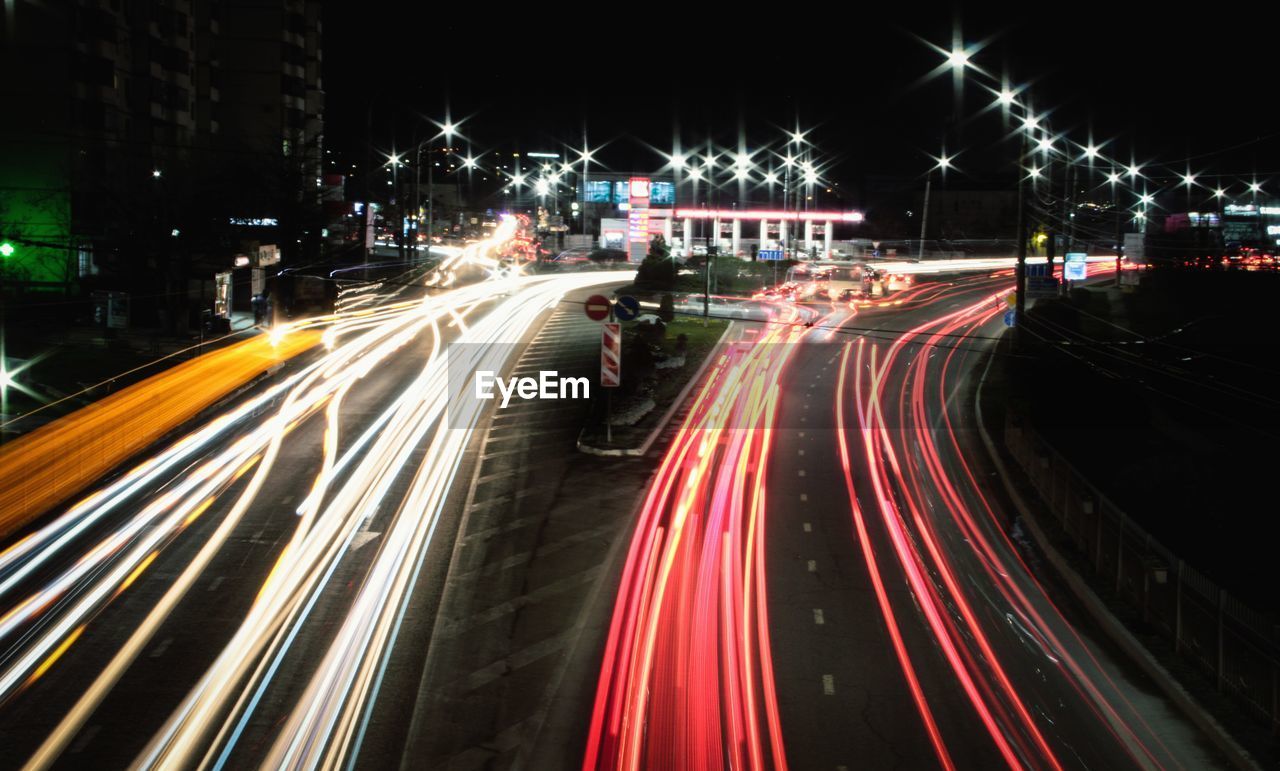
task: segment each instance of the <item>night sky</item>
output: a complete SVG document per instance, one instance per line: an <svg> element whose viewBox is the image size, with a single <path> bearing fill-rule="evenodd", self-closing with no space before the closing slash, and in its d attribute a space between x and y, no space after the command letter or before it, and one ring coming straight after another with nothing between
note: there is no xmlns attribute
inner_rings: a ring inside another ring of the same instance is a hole
<svg viewBox="0 0 1280 771"><path fill-rule="evenodd" d="M1051 16L1020 3L1016 12L923 7L915 3L896 3L901 11L872 13L853 3L839 16L826 7L788 6L782 18L713 16L659 4L634 6L632 17L623 17L622 6L533 6L511 13L454 6L330 3L325 10L326 145L354 158L362 154L371 99L375 147L409 145L416 113L442 117L447 103L455 120L469 116L464 131L476 155L498 143L530 150L563 150L560 141L580 144L584 123L592 146L611 141L600 157L610 169L653 172L664 162L642 142L669 152L677 122L686 147L711 135L723 147L736 147L740 129L749 148L780 138L798 121L833 165L826 176L854 184L881 175L910 180L922 174L946 141L961 176L979 180L1010 161L999 112L981 112L994 98L974 81L966 81L958 121L951 73L924 80L945 58L928 43L948 49L957 30L965 46L985 43L972 62L998 77L1006 70L1015 85L1027 85L1037 111L1051 110L1052 129L1083 143L1090 132L1116 156L1186 168L1185 158L1200 175L1228 174L1227 187L1257 171L1260 179L1280 178L1280 146L1270 98L1274 29L1262 5L1236 4L1195 14L1145 3L1153 11L1116 10L1117 4L1061 4Z"/></svg>

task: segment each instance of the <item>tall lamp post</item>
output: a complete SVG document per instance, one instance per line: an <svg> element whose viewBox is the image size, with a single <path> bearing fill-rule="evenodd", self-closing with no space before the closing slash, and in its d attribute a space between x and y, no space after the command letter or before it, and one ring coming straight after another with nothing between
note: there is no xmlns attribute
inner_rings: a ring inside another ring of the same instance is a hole
<svg viewBox="0 0 1280 771"><path fill-rule="evenodd" d="M947 170L951 165L951 159L947 156L944 148L942 155L936 159L935 165L930 168L926 177L926 186L922 212L920 242L918 252L918 259L922 260L923 256L929 207L929 203L933 170L940 170L944 177Z"/></svg>
<svg viewBox="0 0 1280 771"><path fill-rule="evenodd" d="M420 210L421 154L423 147L427 147L428 155L427 248L427 254L429 258L434 219L434 156L436 140L443 137L448 147L457 130L457 125L447 118L443 123L432 121L440 130L437 134L417 144L415 148L414 213L414 241L415 255Z"/></svg>
<svg viewBox="0 0 1280 771"><path fill-rule="evenodd" d="M1017 244L1015 276L1015 329L1020 329L1025 312L1027 283L1026 278L1027 236L1027 220L1025 194L1027 143L1028 132L1034 129L1037 124L1034 117L1028 116L1019 130L1020 145L1017 170L1018 177L1017 190L1017 221L1016 230Z"/></svg>
<svg viewBox="0 0 1280 771"><path fill-rule="evenodd" d="M1115 283L1117 287L1121 285L1121 277L1122 261L1125 247L1123 233L1124 216L1117 197L1116 186L1120 179L1120 175L1114 166L1107 177L1111 190L1112 207L1115 212L1115 241L1116 257L1115 266L1116 270Z"/></svg>

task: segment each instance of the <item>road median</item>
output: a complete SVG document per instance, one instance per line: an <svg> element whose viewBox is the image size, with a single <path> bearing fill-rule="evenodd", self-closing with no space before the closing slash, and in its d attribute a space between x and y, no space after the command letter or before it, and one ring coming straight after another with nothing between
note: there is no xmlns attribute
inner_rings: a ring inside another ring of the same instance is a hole
<svg viewBox="0 0 1280 771"><path fill-rule="evenodd" d="M670 362L677 357L684 359L679 366L660 368L662 362L658 362L648 382L636 388L627 401L615 400L612 411L615 417L624 412L638 409L646 401L653 403L630 425L614 425L607 432L604 423L606 417L603 411L581 431L577 443L578 449L584 453L601 456L644 456L684 402L694 385L700 381L709 364L731 329L733 323L713 318L706 326L701 318L678 317L667 326L666 335L661 345ZM678 339L682 335L687 339L682 350L677 351ZM628 376L624 363L623 379Z"/></svg>

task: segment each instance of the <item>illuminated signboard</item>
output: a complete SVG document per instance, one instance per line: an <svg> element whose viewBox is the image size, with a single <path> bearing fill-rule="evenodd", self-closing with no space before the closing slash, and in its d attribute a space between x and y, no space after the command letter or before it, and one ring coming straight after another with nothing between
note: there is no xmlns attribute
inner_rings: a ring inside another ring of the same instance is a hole
<svg viewBox="0 0 1280 771"><path fill-rule="evenodd" d="M1258 212L1257 207L1251 204L1246 205L1234 204L1229 204L1224 207L1224 213L1228 215L1243 216L1257 216ZM1266 213L1268 207L1263 207L1263 212Z"/></svg>
<svg viewBox="0 0 1280 771"><path fill-rule="evenodd" d="M628 223L629 221L629 240L633 243L647 243L649 230L649 213L646 208L633 208L629 212Z"/></svg>
<svg viewBox="0 0 1280 771"><path fill-rule="evenodd" d="M1263 215L1280 215L1280 207L1274 206L1264 206L1260 208Z"/></svg>
<svg viewBox="0 0 1280 771"><path fill-rule="evenodd" d="M593 203L610 203L610 186L612 186L612 203L619 206L631 203L632 194L629 181L593 181L588 183L584 200ZM647 198L651 206L675 206L675 184L668 181L649 181L648 186Z"/></svg>
<svg viewBox="0 0 1280 771"><path fill-rule="evenodd" d="M631 177L628 184L630 209L628 213L628 239L630 243L629 256L631 261L638 262L642 260L646 251L649 238L649 203L650 179L646 177Z"/></svg>
<svg viewBox="0 0 1280 771"><path fill-rule="evenodd" d="M650 194L649 199L651 205L664 206L674 206L675 202L675 186L673 182L655 181L650 184Z"/></svg>
<svg viewBox="0 0 1280 771"><path fill-rule="evenodd" d="M600 203L607 204L612 202L611 198L612 184L610 181L603 180L599 181L589 181L584 184L584 201L588 203Z"/></svg>

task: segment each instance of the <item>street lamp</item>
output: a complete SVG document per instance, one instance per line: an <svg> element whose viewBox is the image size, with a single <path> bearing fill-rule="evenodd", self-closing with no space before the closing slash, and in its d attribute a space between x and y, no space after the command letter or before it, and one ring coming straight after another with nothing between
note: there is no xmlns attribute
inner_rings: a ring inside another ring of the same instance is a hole
<svg viewBox="0 0 1280 771"><path fill-rule="evenodd" d="M918 259L923 261L923 256L927 225L932 177L933 170L939 170L945 178L946 171L952 166L952 160L946 153L944 148L942 155L936 158L935 163L926 174L926 184L922 212L920 239L918 251Z"/></svg>
<svg viewBox="0 0 1280 771"><path fill-rule="evenodd" d="M403 206L399 206L398 169L401 164L401 156L394 151L388 157L388 163L392 170L392 186L391 203L397 219L394 232L401 262L405 261L404 228Z"/></svg>
<svg viewBox="0 0 1280 771"><path fill-rule="evenodd" d="M587 192L589 184L589 177L590 165L593 161L595 152L588 144L586 131L584 126L582 148L573 150L577 153L578 157L574 162L566 162L565 167L566 171L572 172L577 165L581 164L582 169L578 177L579 187L582 197L582 203L580 228L582 235L591 233L590 217L591 209L587 205Z"/></svg>
<svg viewBox="0 0 1280 771"><path fill-rule="evenodd" d="M1115 239L1116 243L1115 286L1120 287L1121 281L1122 261L1125 247L1123 241L1123 229L1124 219L1116 192L1116 186L1122 177L1112 166L1112 170L1108 175L1108 182L1110 182L1112 207L1115 211Z"/></svg>
<svg viewBox="0 0 1280 771"><path fill-rule="evenodd" d="M440 130L435 135L416 145L415 150L415 186L414 217L415 255L416 253L417 227L417 216L420 209L420 174L421 164L420 160L421 150L425 145L428 149L428 193L427 216L427 257L430 257L431 238L434 231L434 168L436 164L434 157L435 141L443 136L447 145L451 144L453 138L458 132L459 123L455 123L446 115L444 122L430 121Z"/></svg>

